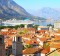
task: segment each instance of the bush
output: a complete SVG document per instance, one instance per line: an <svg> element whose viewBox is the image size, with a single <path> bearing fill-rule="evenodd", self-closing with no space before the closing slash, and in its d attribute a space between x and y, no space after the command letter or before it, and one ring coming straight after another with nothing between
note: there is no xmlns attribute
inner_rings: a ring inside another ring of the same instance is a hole
<svg viewBox="0 0 60 56"><path fill-rule="evenodd" d="M20 27L23 28L24 26L24 24L21 24Z"/></svg>
<svg viewBox="0 0 60 56"><path fill-rule="evenodd" d="M25 32L19 32L19 34L23 34Z"/></svg>
<svg viewBox="0 0 60 56"><path fill-rule="evenodd" d="M33 28L37 29L39 25L34 25Z"/></svg>
<svg viewBox="0 0 60 56"><path fill-rule="evenodd" d="M33 46L31 45L24 45L24 48L22 49L33 48Z"/></svg>

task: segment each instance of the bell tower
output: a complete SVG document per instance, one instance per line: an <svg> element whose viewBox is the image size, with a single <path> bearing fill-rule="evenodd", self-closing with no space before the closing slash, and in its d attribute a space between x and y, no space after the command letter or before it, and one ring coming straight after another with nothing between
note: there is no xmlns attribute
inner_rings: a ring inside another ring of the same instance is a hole
<svg viewBox="0 0 60 56"><path fill-rule="evenodd" d="M5 47L4 40L4 36L2 35L0 35L0 56L5 56Z"/></svg>
<svg viewBox="0 0 60 56"><path fill-rule="evenodd" d="M22 56L22 48L23 48L22 44L22 40L21 36L14 36L13 39L12 49L12 53L14 56L18 56L18 55Z"/></svg>

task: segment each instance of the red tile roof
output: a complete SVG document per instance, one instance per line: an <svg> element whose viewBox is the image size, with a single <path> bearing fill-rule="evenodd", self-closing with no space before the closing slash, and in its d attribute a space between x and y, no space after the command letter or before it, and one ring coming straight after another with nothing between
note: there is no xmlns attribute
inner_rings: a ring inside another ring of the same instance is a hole
<svg viewBox="0 0 60 56"><path fill-rule="evenodd" d="M44 54L48 53L48 51L44 49L40 52Z"/></svg>
<svg viewBox="0 0 60 56"><path fill-rule="evenodd" d="M28 48L24 50L23 49L23 54L33 54L38 51L39 51L39 48Z"/></svg>
<svg viewBox="0 0 60 56"><path fill-rule="evenodd" d="M36 40L34 39L30 39L32 40L25 41L25 44L38 44L40 43Z"/></svg>
<svg viewBox="0 0 60 56"><path fill-rule="evenodd" d="M44 37L45 38L39 38L39 40L44 42L45 41L48 39Z"/></svg>

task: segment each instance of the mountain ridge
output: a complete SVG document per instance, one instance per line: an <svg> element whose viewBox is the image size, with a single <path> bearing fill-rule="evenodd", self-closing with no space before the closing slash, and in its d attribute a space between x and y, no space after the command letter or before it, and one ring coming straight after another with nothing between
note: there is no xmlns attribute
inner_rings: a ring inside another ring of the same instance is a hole
<svg viewBox="0 0 60 56"><path fill-rule="evenodd" d="M0 0L0 19L5 20L14 19L12 18L23 20L27 18L30 18L30 20L36 20L34 19L41 20L45 20L45 18L38 17L34 16L29 13L22 7L12 0Z"/></svg>
<svg viewBox="0 0 60 56"><path fill-rule="evenodd" d="M36 12L37 13L33 15L41 17L48 19L48 18L53 19L55 20L60 18L60 11L57 10L52 8L46 7L45 7L41 9Z"/></svg>
<svg viewBox="0 0 60 56"><path fill-rule="evenodd" d="M20 18L26 18L31 16L31 14L30 14L23 8L17 4L12 0L0 0L0 18L4 18L8 19L15 18L19 19Z"/></svg>

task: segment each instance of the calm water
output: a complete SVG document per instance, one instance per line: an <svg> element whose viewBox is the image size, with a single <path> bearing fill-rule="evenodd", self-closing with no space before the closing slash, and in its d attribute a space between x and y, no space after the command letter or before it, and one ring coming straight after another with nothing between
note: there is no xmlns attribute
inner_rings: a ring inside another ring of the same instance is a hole
<svg viewBox="0 0 60 56"><path fill-rule="evenodd" d="M53 26L54 22L55 21L50 22L46 21L43 21L39 22L35 21L35 24L43 26L45 26L49 24L52 24Z"/></svg>

